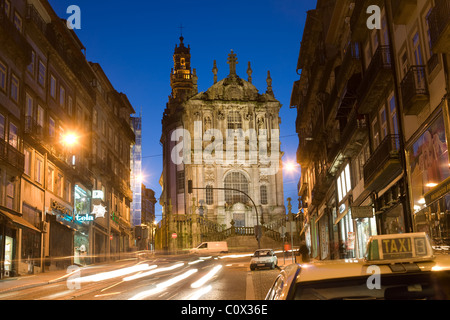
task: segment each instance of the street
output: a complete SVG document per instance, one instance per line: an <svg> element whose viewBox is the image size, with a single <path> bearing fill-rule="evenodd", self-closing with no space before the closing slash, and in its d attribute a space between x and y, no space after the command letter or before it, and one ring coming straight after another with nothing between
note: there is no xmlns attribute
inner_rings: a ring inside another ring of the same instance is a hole
<svg viewBox="0 0 450 320"><path fill-rule="evenodd" d="M267 269L249 271L250 253L203 257L190 255L170 256L156 256L144 258L131 258L108 263L80 268L75 266L69 268L65 274L64 271L40 274L31 276L19 277L15 280L0 281L0 300L263 300L266 294L279 272L278 268L273 270ZM28 285L19 284L28 279ZM278 259L283 265L283 257Z"/></svg>

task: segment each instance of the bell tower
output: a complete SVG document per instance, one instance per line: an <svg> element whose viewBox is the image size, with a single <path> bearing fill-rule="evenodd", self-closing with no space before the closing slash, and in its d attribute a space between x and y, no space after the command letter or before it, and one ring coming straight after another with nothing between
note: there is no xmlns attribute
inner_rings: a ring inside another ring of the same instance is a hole
<svg viewBox="0 0 450 320"><path fill-rule="evenodd" d="M174 67L171 72L171 79L172 97L176 100L185 100L190 97L192 93L194 88L193 75L191 69L191 61L190 48L189 44L187 47L183 44L184 39L182 35L180 38L180 44L175 46L175 49L173 57L174 63Z"/></svg>

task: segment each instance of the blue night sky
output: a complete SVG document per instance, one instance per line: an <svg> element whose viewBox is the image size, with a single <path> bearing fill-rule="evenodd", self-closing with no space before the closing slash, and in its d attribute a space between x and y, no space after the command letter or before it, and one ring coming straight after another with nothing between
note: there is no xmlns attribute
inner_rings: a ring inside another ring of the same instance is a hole
<svg viewBox="0 0 450 320"><path fill-rule="evenodd" d="M169 1L129 1L49 0L55 11L62 18L67 19L70 15L65 12L70 5L78 5L81 10L81 30L75 31L87 49L87 59L100 64L118 92L125 92L137 113L142 109L143 125L143 158L144 184L155 191L157 199L162 192L158 182L162 171L162 148L159 142L161 133L161 118L170 93L170 71L173 66L173 53L175 45L179 43L180 25L183 25L184 42L191 47L191 66L197 70L199 92L205 91L213 84L212 61L217 60L219 81L229 74L227 58L232 49L238 56L237 74L246 80L247 61L251 61L253 72L253 83L261 93L265 93L267 70L271 72L275 96L283 105L280 112L281 122L281 148L284 153L283 162L294 161L298 144L295 129L296 110L289 108L293 82L299 79L296 68L307 10L315 9L316 1L284 0L239 0L217 1L213 0ZM284 173L284 198L293 197L293 212L297 212L297 185L300 173ZM161 219L161 207L157 203L156 212L157 220Z"/></svg>

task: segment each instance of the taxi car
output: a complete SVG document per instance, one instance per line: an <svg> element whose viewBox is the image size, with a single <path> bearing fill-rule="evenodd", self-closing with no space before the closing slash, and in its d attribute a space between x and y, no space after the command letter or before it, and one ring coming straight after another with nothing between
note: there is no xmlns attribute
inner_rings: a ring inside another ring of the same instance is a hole
<svg viewBox="0 0 450 320"><path fill-rule="evenodd" d="M273 270L278 264L278 259L276 255L272 249L259 249L255 251L255 252L252 256L252 258L250 262L250 269L253 270L264 267L269 267Z"/></svg>
<svg viewBox="0 0 450 320"><path fill-rule="evenodd" d="M304 264L291 264L281 271L266 296L266 300L349 300L353 299L408 300L418 299L431 300L450 300L450 254L435 254L426 233L409 233L407 234L383 235L370 237L367 247L367 253L365 259L354 259L322 261Z"/></svg>

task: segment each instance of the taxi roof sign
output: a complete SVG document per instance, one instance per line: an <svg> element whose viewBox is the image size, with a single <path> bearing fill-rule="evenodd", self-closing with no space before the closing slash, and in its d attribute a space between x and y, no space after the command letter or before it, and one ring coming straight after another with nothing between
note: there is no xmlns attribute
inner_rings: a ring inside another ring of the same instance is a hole
<svg viewBox="0 0 450 320"><path fill-rule="evenodd" d="M428 261L434 259L433 250L427 234L423 232L415 233L395 234L373 236L368 240L367 251L365 261L374 264L385 264L407 262Z"/></svg>

